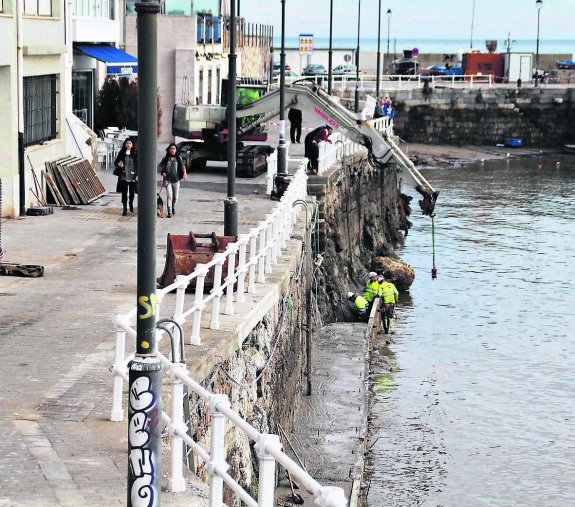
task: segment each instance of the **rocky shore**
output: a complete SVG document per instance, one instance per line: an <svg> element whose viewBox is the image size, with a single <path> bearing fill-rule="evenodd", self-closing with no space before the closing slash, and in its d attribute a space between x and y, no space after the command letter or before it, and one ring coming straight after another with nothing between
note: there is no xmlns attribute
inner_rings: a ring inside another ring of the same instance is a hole
<svg viewBox="0 0 575 507"><path fill-rule="evenodd" d="M433 145L413 143L408 145L406 149L403 145L402 147L416 166L447 166L456 167L481 161L501 159L512 157L516 158L523 157L533 157L543 155L559 154L556 149L543 150L538 148L527 147L523 148L513 148L502 146L491 146L487 145L481 146L466 145L462 146Z"/></svg>

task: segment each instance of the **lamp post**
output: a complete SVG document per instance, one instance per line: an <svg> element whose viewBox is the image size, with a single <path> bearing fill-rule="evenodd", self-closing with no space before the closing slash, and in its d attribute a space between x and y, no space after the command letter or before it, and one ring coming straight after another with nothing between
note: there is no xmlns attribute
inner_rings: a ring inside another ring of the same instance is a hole
<svg viewBox="0 0 575 507"><path fill-rule="evenodd" d="M535 83L535 87L539 86L538 85L539 77L539 49L540 27L540 12L543 4L543 0L536 0L537 16L537 28L536 51L536 64Z"/></svg>
<svg viewBox="0 0 575 507"><path fill-rule="evenodd" d="M356 74L355 97L355 105L354 109L356 113L359 113L359 72L360 50L360 30L361 8L361 0L358 0L358 27L357 38L356 61Z"/></svg>
<svg viewBox="0 0 575 507"><path fill-rule="evenodd" d="M377 53L376 76L376 101L379 97L380 85L380 62L381 58L380 47L381 20L381 0L379 0L378 17L378 36Z"/></svg>
<svg viewBox="0 0 575 507"><path fill-rule="evenodd" d="M155 271L156 267L156 214L155 210L156 190L157 108L157 20L160 9L159 3L147 0L135 4L137 16L137 43L139 59L138 110L139 154L137 245L137 310L136 353L129 365L128 440L128 454L129 458L128 477L127 503L129 507L139 505L144 497L148 500L157 498L155 505L159 505L161 486L161 435L163 427L161 422L162 406L162 363L159 357L156 336L156 320L157 316Z"/></svg>
<svg viewBox="0 0 575 507"><path fill-rule="evenodd" d="M227 197L224 203L224 235L229 236L237 236L238 232L238 202L235 196L236 149L236 64L237 60L236 47L236 5L235 0L232 0L230 7L230 41L228 75L228 138L227 155L228 159L227 174Z"/></svg>
<svg viewBox="0 0 575 507"><path fill-rule="evenodd" d="M328 63L328 95L332 96L331 95L332 91L332 57L333 53L332 46L333 22L333 0L330 0L330 17L329 40Z"/></svg>
<svg viewBox="0 0 575 507"><path fill-rule="evenodd" d="M389 62L390 42L390 22L392 13L391 9L388 9L386 14L387 14L388 21L387 32L387 42L386 63L386 67L389 74Z"/></svg>
<svg viewBox="0 0 575 507"><path fill-rule="evenodd" d="M279 131L278 158L278 174L287 174L287 151L285 141L285 55L285 0L281 0L281 39L280 62L280 92Z"/></svg>

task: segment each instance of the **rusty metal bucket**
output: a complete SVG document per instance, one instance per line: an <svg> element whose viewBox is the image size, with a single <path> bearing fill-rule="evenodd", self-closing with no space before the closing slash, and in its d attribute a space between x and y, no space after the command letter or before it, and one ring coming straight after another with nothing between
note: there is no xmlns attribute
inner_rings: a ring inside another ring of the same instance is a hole
<svg viewBox="0 0 575 507"><path fill-rule="evenodd" d="M165 266L162 275L157 278L158 285L163 288L173 283L177 275L187 275L193 272L197 264L205 264L211 261L215 253L224 252L229 244L237 240L237 236L218 236L213 232L209 234L195 234L191 232L187 235L176 235L168 233L167 238L167 250ZM211 267L205 279L204 290L212 289L214 282L215 267ZM225 277L227 273L227 258L223 266L222 276ZM190 291L195 288L195 278L188 286L187 290ZM207 239L211 241L199 241L199 239Z"/></svg>

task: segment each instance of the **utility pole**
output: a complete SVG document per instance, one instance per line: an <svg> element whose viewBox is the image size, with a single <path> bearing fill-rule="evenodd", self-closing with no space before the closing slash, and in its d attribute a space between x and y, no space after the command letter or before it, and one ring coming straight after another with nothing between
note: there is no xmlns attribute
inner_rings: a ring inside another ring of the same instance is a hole
<svg viewBox="0 0 575 507"><path fill-rule="evenodd" d="M237 236L238 232L238 204L235 194L236 160L236 73L236 62L237 58L236 49L236 17L235 12L236 4L236 0L230 1L230 42L229 57L228 80L228 135L227 156L228 160L227 173L227 197L224 203L224 235L229 236Z"/></svg>
<svg viewBox="0 0 575 507"><path fill-rule="evenodd" d="M155 1L146 0L135 4L138 31L137 35L139 68L138 105L139 158L138 175L139 196L137 242L137 317L136 354L129 367L128 446L128 478L127 503L128 507L140 505L145 497L147 505L160 506L161 471L162 364L157 354L156 327L156 240L155 236L156 210L157 90L157 16L161 6Z"/></svg>

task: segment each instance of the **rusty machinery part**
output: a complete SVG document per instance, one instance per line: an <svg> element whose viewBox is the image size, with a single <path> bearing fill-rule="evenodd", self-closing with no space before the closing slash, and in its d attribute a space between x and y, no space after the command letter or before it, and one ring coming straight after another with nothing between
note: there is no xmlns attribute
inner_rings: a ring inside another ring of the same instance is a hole
<svg viewBox="0 0 575 507"><path fill-rule="evenodd" d="M161 276L157 278L157 285L162 288L174 283L177 275L188 275L192 273L198 264L206 264L212 260L214 254L224 252L230 243L237 241L237 236L218 236L213 232L209 234L195 234L191 232L187 235L176 235L168 233L167 240L167 250L164 270ZM212 267L208 272L204 280L204 290L212 289L214 282L214 268ZM196 279L193 279L186 289L188 291L195 289ZM227 273L227 258L222 268L223 273ZM200 241L208 238L210 241Z"/></svg>

